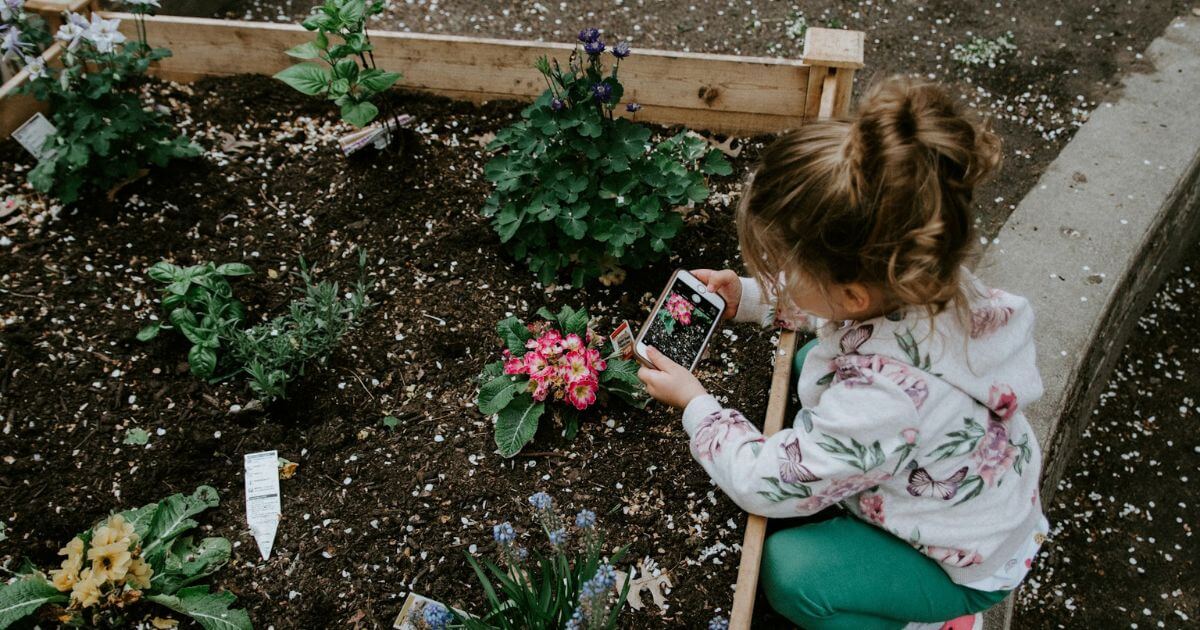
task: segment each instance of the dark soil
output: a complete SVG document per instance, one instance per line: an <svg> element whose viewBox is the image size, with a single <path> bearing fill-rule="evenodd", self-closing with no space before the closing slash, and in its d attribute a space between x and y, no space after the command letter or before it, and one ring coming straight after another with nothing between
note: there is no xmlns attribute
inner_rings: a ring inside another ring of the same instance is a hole
<svg viewBox="0 0 1200 630"><path fill-rule="evenodd" d="M994 235L1012 210L1095 107L1121 91L1120 75L1147 66L1140 52L1165 29L1172 17L1188 13L1196 3L1190 0L985 0L807 0L800 2L749 0L695 0L532 2L517 0L417 0L391 3L376 21L378 29L569 42L582 27L597 26L611 43L623 39L643 48L800 58L804 39L794 36L799 17L809 26L857 29L865 32L865 66L856 79L856 95L882 76L911 73L946 85L972 110L991 119L1005 143L1005 165L1001 176L979 192L980 226L987 235ZM316 0L215 0L209 4L218 17L293 22L306 15ZM993 40L1010 33L1015 48L998 57L995 66L969 65L953 58L952 49L977 37Z"/></svg>
<svg viewBox="0 0 1200 630"><path fill-rule="evenodd" d="M479 209L491 186L480 176L485 157L477 137L509 124L519 104L472 105L398 94L396 105L422 122L401 151L343 159L332 140L342 129L329 107L257 76L155 88L158 102L173 102L200 143L213 150L206 158L177 163L121 191L119 203L0 229L11 241L0 260L0 512L8 530L0 555L12 568L23 556L46 568L57 567L56 551L76 533L115 509L137 506L205 483L217 487L225 503L201 519L210 532L235 541L234 560L215 576L215 584L236 594L258 625L280 628L388 627L410 589L477 611L483 599L463 554L491 554L491 526L510 519L537 545L525 498L539 489L552 493L568 517L582 507L595 510L611 546L630 545L630 559L655 559L675 583L668 611L628 614L626 622L637 627L699 626L731 601L743 516L691 461L678 413L614 406L586 415L578 438L569 442L547 421L525 453L508 461L496 456L491 423L472 407L477 375L501 350L494 323L510 314L530 319L539 306L587 305L605 335L622 318L640 325L679 258L632 273L620 288L543 291L525 268L506 256ZM186 342L172 331L144 344L133 337L158 308L156 287L143 271L161 258L181 263L246 261L257 273L233 283L253 317L276 316L295 293L291 274L302 254L323 278L352 280L358 247L369 250L377 304L324 366L313 366L290 387L290 397L259 412L232 411L253 398L241 380L210 386L186 373ZM761 417L769 384L771 332L741 328L718 335L699 373L713 392ZM244 519L242 455L271 448L300 466L296 477L282 482L284 516L270 561L261 561ZM738 266L729 196L756 150L753 142L707 204L694 210L674 249L687 253L686 265ZM0 191L29 193L23 179L32 162L14 142L0 143ZM122 444L132 427L152 434L145 447ZM387 414L401 419L394 432L380 425Z"/></svg>
<svg viewBox="0 0 1200 630"><path fill-rule="evenodd" d="M1200 414L1200 265L1200 250L1195 250L1183 266L1164 283L1129 342L1093 420L1072 458L1048 513L1055 529L1021 595L1014 627L1079 628L1194 628L1200 616L1200 552L1195 485L1200 481L1200 439L1196 428Z"/></svg>

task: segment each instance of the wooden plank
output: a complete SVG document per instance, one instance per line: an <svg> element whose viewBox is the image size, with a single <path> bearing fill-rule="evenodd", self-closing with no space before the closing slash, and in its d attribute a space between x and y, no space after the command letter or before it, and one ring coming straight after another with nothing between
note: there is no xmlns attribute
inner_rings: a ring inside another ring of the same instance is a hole
<svg viewBox="0 0 1200 630"><path fill-rule="evenodd" d="M735 594L730 617L730 630L748 630L752 619L763 546L765 539L767 518L756 515L749 515L746 526ZM763 432L766 437L782 429L792 382L792 363L796 348L797 332L785 331L781 334L778 347L775 353L775 363Z"/></svg>
<svg viewBox="0 0 1200 630"><path fill-rule="evenodd" d="M5 139L17 128L37 112L47 112L47 106L29 95L17 94L18 89L24 85L28 79L29 71L23 69L0 87L0 139ZM49 64L53 63L64 47L60 42L54 42L41 56Z"/></svg>
<svg viewBox="0 0 1200 630"><path fill-rule="evenodd" d="M26 10L40 14L46 20L50 31L54 33L63 22L63 15L69 12L84 13L89 4L89 0L26 0L25 5Z"/></svg>
<svg viewBox="0 0 1200 630"><path fill-rule="evenodd" d="M813 27L806 30L802 59L807 65L857 69L863 68L864 32Z"/></svg>
<svg viewBox="0 0 1200 630"><path fill-rule="evenodd" d="M838 68L835 70L836 76L836 91L832 109L833 114L838 117L844 117L849 115L850 111L853 82L855 70L848 68Z"/></svg>
<svg viewBox="0 0 1200 630"><path fill-rule="evenodd" d="M811 120L817 118L819 113L821 97L821 90L823 86L825 78L828 76L829 68L821 66L815 66L810 69L809 79L806 88L806 95L804 111L805 118Z"/></svg>
<svg viewBox="0 0 1200 630"><path fill-rule="evenodd" d="M650 122L718 127L725 131L767 132L800 125L804 111L797 111L796 102L804 103L809 83L810 68L797 60L646 50L637 50L621 64L621 79L626 88L625 100L644 105L637 118ZM443 35L373 32L371 36L378 66L405 74L399 86L472 101L506 98L530 100L545 90L545 82L532 66L537 58L546 54L566 63L574 45L530 42ZM282 51L312 38L310 33L298 25L248 22L154 15L145 19L151 44L172 49L173 56L160 62L151 72L169 80L190 81L202 77L244 73L273 74L295 62ZM104 13L106 17L122 17L122 30L132 36L135 26L127 14Z"/></svg>

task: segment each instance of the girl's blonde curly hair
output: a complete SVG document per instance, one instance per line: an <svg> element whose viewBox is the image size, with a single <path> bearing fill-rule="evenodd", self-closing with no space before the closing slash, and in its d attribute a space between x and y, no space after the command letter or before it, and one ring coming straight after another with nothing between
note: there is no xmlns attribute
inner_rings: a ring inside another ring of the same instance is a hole
<svg viewBox="0 0 1200 630"><path fill-rule="evenodd" d="M823 286L856 282L880 286L892 306L921 306L934 316L963 295L959 269L974 251L973 191L997 169L1000 159L999 140L991 131L968 120L950 96L933 84L896 77L879 82L864 98L856 115L848 119L812 122L779 138L762 155L736 214L740 246L749 271L764 288L785 296L801 283L816 282Z"/></svg>

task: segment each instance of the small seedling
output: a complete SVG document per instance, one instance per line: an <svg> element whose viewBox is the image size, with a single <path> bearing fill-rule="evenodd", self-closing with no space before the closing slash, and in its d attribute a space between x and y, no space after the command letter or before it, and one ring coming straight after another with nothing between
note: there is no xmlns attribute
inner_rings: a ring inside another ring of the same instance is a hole
<svg viewBox="0 0 1200 630"><path fill-rule="evenodd" d="M998 63L1002 62L1003 55L1018 48L1013 42L1013 34L1009 32L1002 36L992 39L975 36L968 44L958 44L951 51L950 56L956 61L965 65L974 67L985 65L990 68L995 68Z"/></svg>
<svg viewBox="0 0 1200 630"><path fill-rule="evenodd" d="M388 415L383 418L381 422L383 426L393 431L399 426L399 419L392 415Z"/></svg>
<svg viewBox="0 0 1200 630"><path fill-rule="evenodd" d="M132 428L127 431L123 443L127 445L146 445L149 440L149 433L141 428Z"/></svg>

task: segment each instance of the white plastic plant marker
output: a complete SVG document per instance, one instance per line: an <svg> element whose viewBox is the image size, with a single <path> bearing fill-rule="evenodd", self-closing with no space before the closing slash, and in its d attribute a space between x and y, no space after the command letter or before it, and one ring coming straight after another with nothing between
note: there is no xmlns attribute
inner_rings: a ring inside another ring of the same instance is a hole
<svg viewBox="0 0 1200 630"><path fill-rule="evenodd" d="M57 129L42 113L37 112L10 135L37 160L41 160L44 154L44 148L47 138L56 133Z"/></svg>
<svg viewBox="0 0 1200 630"><path fill-rule="evenodd" d="M246 511L247 521L263 559L269 559L281 514L281 506L277 451L268 451L248 454L244 455L245 477Z"/></svg>

